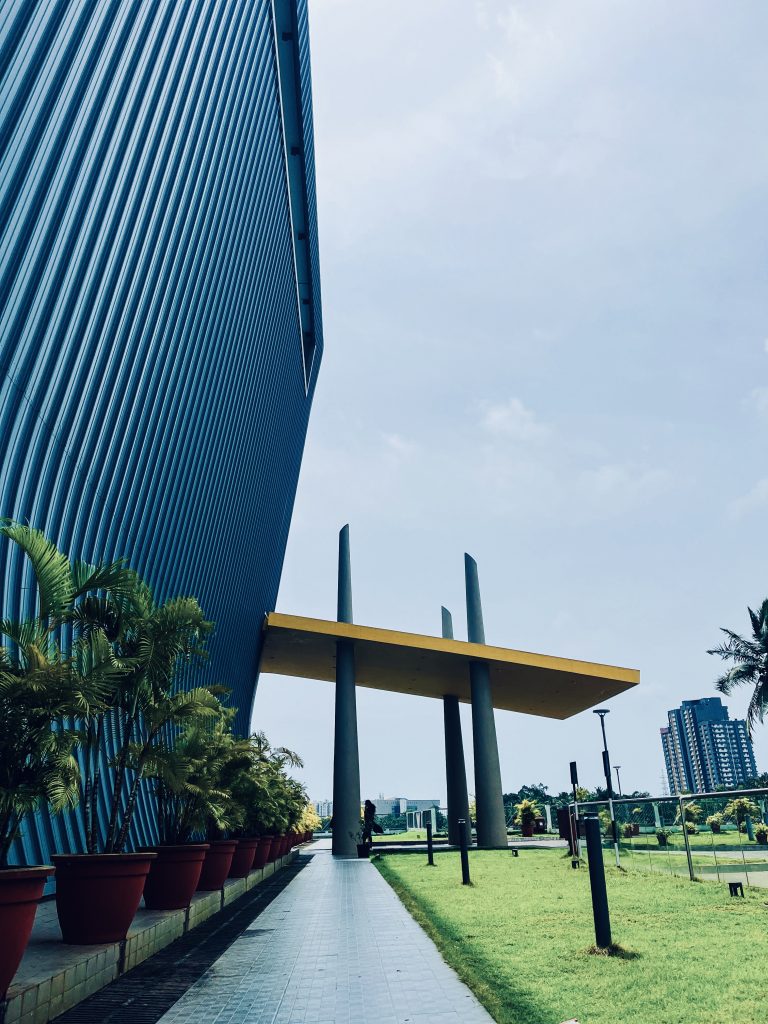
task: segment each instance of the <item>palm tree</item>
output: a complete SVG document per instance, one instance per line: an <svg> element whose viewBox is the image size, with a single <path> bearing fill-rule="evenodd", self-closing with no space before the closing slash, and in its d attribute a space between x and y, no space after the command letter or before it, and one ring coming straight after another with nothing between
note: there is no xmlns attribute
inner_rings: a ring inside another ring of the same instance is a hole
<svg viewBox="0 0 768 1024"><path fill-rule="evenodd" d="M223 783L225 776L231 774L233 762L237 762L241 770L249 764L249 753L232 734L231 724L235 711L220 704L217 713L207 722L198 717L190 719L175 736L164 738L154 751L145 774L155 778L160 840L162 844L176 844L188 841L194 833L215 833L240 827L243 810Z"/></svg>
<svg viewBox="0 0 768 1024"><path fill-rule="evenodd" d="M721 630L727 637L727 641L715 648L708 650L707 654L716 655L734 664L715 682L716 690L728 696L737 686L748 685L754 687L747 711L746 718L748 731L751 737L755 723L762 722L768 703L768 598L762 602L758 611L748 610L752 628L752 639L747 639L726 628Z"/></svg>
<svg viewBox="0 0 768 1024"><path fill-rule="evenodd" d="M77 805L80 788L80 771L75 751L81 740L80 731L71 725L73 719L103 711L106 688L113 669L108 642L102 632L94 630L88 638L79 638L68 655L62 652L57 638L62 613L75 597L93 587L109 583L119 589L122 572L121 566L89 566L82 562L72 566L40 531L4 520L0 533L20 546L30 560L36 586L37 616L24 622L0 620L0 632L10 643L0 649L0 869L7 866L11 844L19 834L24 818L45 801L54 812Z"/></svg>
<svg viewBox="0 0 768 1024"><path fill-rule="evenodd" d="M0 531L26 554L37 580L39 599L38 617L31 624L0 624L0 632L5 632L17 647L19 639L28 639L28 647L40 658L65 628L75 632L68 664L82 686L100 685L100 701L91 701L72 713L77 716L77 736L82 746L81 803L87 852L121 853L126 845L141 778L162 732L187 719L212 713L216 695L209 689L182 694L175 684L180 665L205 656L204 643L212 628L194 597L179 597L157 604L148 585L121 560L101 565L73 562L39 531L25 525L6 522ZM114 770L113 786L106 795L108 810L106 828L101 829L97 808L102 787L101 770L107 762ZM109 735L116 737L116 749L110 748Z"/></svg>

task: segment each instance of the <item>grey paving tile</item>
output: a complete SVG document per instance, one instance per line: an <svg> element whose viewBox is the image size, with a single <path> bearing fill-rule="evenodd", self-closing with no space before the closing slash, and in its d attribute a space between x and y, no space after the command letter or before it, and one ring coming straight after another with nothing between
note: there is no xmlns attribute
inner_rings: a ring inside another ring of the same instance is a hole
<svg viewBox="0 0 768 1024"><path fill-rule="evenodd" d="M315 844L311 862L187 993L161 1018L160 1024L360 1024L363 1020L383 1024L492 1024L492 1019L440 956L435 946L415 922L374 867L368 861L334 860L326 846Z"/></svg>

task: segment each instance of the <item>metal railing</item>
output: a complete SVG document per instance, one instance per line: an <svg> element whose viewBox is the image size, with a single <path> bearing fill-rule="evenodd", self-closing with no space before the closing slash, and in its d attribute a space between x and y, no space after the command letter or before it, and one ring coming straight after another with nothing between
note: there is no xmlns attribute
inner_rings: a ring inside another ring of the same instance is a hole
<svg viewBox="0 0 768 1024"><path fill-rule="evenodd" d="M620 866L626 870L658 871L702 881L741 882L750 885L768 887L768 789L743 789L660 797L614 799L613 804L619 838ZM607 801L578 803L578 815L597 814L601 818L606 845L612 845ZM727 806L741 797L753 806L726 816ZM582 857L586 853L582 842Z"/></svg>

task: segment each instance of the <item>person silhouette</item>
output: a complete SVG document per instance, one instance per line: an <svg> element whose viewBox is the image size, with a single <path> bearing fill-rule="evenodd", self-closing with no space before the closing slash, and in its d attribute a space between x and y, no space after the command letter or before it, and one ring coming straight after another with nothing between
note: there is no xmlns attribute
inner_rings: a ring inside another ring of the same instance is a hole
<svg viewBox="0 0 768 1024"><path fill-rule="evenodd" d="M375 821L376 807L370 800L366 799L364 805L364 810L362 834L362 843L369 846L372 845L372 833L383 834L383 827Z"/></svg>

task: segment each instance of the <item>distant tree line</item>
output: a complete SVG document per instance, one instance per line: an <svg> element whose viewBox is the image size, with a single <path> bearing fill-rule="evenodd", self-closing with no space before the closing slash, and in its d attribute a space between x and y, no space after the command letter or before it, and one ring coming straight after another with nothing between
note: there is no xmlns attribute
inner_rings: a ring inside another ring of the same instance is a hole
<svg viewBox="0 0 768 1024"><path fill-rule="evenodd" d="M508 819L510 814L514 812L514 806L525 800L530 800L542 807L546 804L556 807L566 807L574 801L572 791L562 791L556 794L551 794L546 785L541 783L522 786L517 792L503 793L503 799ZM607 799L607 792L606 788L598 786L591 790L579 786L578 797L581 802L603 801ZM635 791L622 794L624 798L628 799L650 797L650 793L646 791Z"/></svg>

